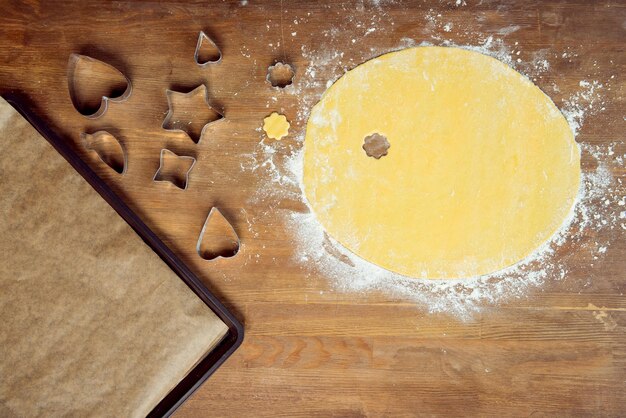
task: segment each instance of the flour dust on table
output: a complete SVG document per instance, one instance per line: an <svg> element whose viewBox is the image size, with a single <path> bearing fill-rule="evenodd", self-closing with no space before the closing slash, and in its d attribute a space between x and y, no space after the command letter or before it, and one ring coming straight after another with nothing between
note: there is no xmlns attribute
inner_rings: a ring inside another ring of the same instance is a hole
<svg viewBox="0 0 626 418"><path fill-rule="evenodd" d="M291 143L267 143L261 136L257 150L241 168L264 176L264 184L251 199L251 203L268 203L285 199L303 202L310 211L302 213L285 210L279 210L294 239L294 257L308 276L323 276L332 281L332 291L353 292L381 292L391 298L406 299L424 307L431 312L445 312L466 320L485 307L528 296L533 289L539 289L548 282L565 280L570 266L568 252L588 252L590 258L596 262L602 258L609 244L598 240L591 242L586 238L590 231L626 229L626 213L621 205L625 198L613 187L621 180L613 178L611 168L622 164L626 155L617 155L614 146L594 146L580 144L581 160L592 161L593 169L586 168L580 176L580 185L573 199L573 208L547 240L518 263L498 271L471 277L436 280L411 277L387 270L357 256L328 234L304 195L304 125L314 104L320 100L322 93L349 69L344 62L345 53L333 48L320 48L314 53L303 47L303 54L310 62L299 82L289 87L289 92L299 98L298 119L294 121L296 141ZM474 51L493 57L517 70L533 81L550 68L549 59L570 59L572 52L553 51L534 54L532 63L519 60L519 45L507 46L504 40L489 36L476 45L457 45L445 39L434 39L440 45ZM579 132L586 118L604 110L602 91L611 84L594 80L581 80L578 91L559 105L573 135ZM418 44L411 39L403 39L398 47L385 51L371 49L371 57L363 56L363 62L382 53L417 46L429 46L433 43ZM260 214L257 219L249 219L251 228L265 215ZM386 156L379 161L371 159L375 164L385 160ZM560 87L553 85L554 92Z"/></svg>

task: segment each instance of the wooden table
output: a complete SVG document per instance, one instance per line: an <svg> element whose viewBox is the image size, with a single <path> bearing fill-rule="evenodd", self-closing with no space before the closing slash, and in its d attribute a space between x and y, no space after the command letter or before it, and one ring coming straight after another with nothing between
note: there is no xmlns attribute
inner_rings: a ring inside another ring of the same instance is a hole
<svg viewBox="0 0 626 418"><path fill-rule="evenodd" d="M551 66L534 80L561 107L580 87L579 80L598 80L606 86L602 92L604 110L588 116L577 138L580 143L604 145L613 142L615 156L624 155L624 75L626 68L626 4L622 1L517 1L369 2L257 1L241 2L71 2L4 1L0 6L0 93L22 92L31 99L38 113L62 134L245 323L246 337L241 349L176 413L180 417L221 416L283 416L535 415L623 415L626 411L626 323L625 272L626 240L621 226L587 232L579 243L565 247L569 268L564 280L552 280L520 297L485 306L468 319L445 313L428 314L428 307L381 292L343 292L314 266L295 260L294 237L285 223L290 213L308 210L299 199L259 198L259 189L274 187L268 167L242 170L242 164L261 153L261 120L272 110L282 111L292 122L292 133L277 146L276 164L299 149L308 109L301 97L320 98L328 81L368 58L416 41L440 44L447 39L459 44L480 44L490 35L520 54L519 69L543 53ZM88 120L76 112L68 96L66 73L68 56L77 51L117 66L133 81L133 94L126 103L112 105L102 119ZM212 103L224 110L227 119L209 130L197 146L183 134L163 131L160 126L168 109L165 88L189 90L206 82ZM236 257L212 262L202 261L194 249L208 210L215 205L223 209L242 239L243 247ZM112 172L79 142L80 132L106 129L118 136L128 151L129 167L124 177ZM185 191L152 181L162 147L199 159ZM199 30L206 30L223 50L222 63L200 69L192 59ZM267 66L282 59L296 66L295 88L282 91L270 88L265 80ZM612 165L615 193L624 197L624 165ZM607 243L607 251L594 261L586 249L598 241ZM314 74L306 70L316 58L327 60ZM585 156L582 168L593 170L596 164Z"/></svg>

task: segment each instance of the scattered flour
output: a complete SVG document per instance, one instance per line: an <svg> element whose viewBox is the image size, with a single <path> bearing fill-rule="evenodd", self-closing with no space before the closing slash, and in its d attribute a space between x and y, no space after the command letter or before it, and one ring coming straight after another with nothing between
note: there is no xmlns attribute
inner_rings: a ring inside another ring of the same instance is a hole
<svg viewBox="0 0 626 418"><path fill-rule="evenodd" d="M519 25L512 25L510 26L509 26L499 29L496 33L501 36L506 36L517 31L521 28Z"/></svg>
<svg viewBox="0 0 626 418"><path fill-rule="evenodd" d="M595 242L591 246L585 237L606 229L626 230L625 196L616 190L623 190L621 179L612 177L612 166L623 165L626 155L615 154L617 142L610 145L581 145L582 160L595 162L595 169L584 170L579 194L570 216L553 238L525 260L509 268L487 276L450 280L431 280L406 277L381 268L358 257L328 236L309 207L303 192L302 180L305 125L311 108L320 98L322 93L349 69L380 54L414 46L437 45L461 47L495 57L534 80L550 69L549 59L565 60L576 55L569 50L557 53L541 50L531 55L528 60L521 60L519 46L508 46L503 39L477 34L478 42L472 45L459 45L438 35L432 35L432 41L419 43L409 38L402 38L396 48L368 48L360 56L344 57L344 52L355 42L320 46L313 50L303 44L302 53L309 63L298 83L287 91L298 99L297 125L299 133L295 141L267 144L262 139L254 152L241 167L263 176L265 183L253 197L251 203L287 200L299 201L310 210L303 213L277 209L293 238L295 260L308 275L320 275L329 279L336 291L353 292L378 291L391 297L410 300L432 312L444 312L467 320L482 308L517 298L525 297L534 289L539 289L547 282L565 279L568 272L568 253L564 246L590 252L590 259L596 260L606 254L608 242ZM603 82L582 80L578 90L560 106L575 135L579 133L586 117L604 110ZM453 30L452 23L441 26L438 22L442 16L430 10L425 16L426 21L447 33ZM350 22L357 28L369 28L364 35L373 32L378 21ZM496 32L504 37L520 29L511 26ZM457 0L455 6L462 6L466 2ZM554 92L561 90L555 85Z"/></svg>
<svg viewBox="0 0 626 418"><path fill-rule="evenodd" d="M566 103L562 111L569 123L575 135L577 134L584 121L584 117L596 114L604 109L605 104L600 93L603 88L605 86L597 81L587 81L583 80L578 83L581 90L572 96Z"/></svg>
<svg viewBox="0 0 626 418"><path fill-rule="evenodd" d="M530 289L540 287L545 281L563 279L567 272L566 262L557 257L559 250L567 241L570 245L579 242L589 230L598 230L605 227L615 228L620 215L609 205L598 209L597 201L609 199L614 202L615 196L607 198L613 178L605 163L600 162L596 171L584 175L575 207L569 218L553 238L525 260L511 267L490 275L456 280L429 280L410 278L388 271L364 260L350 252L326 234L312 212L286 214L288 227L295 237L297 261L304 266L314 265L321 274L332 279L337 290L358 292L376 290L384 292L393 297L409 299L424 306L431 312L448 312L467 318L482 306L496 303L507 299L525 296ZM302 191L302 151L296 151L287 161L283 168L289 177L297 179L299 186ZM583 147L583 153L587 153L595 158L604 159L607 153L598 149ZM599 254L605 254L607 242L594 249Z"/></svg>

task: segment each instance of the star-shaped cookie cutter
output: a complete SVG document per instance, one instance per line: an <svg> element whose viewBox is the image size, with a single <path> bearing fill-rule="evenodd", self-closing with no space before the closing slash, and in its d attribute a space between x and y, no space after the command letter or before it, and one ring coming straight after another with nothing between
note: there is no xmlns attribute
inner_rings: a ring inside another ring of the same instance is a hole
<svg viewBox="0 0 626 418"><path fill-rule="evenodd" d="M210 103L208 95L208 91L204 83L187 93L183 93L168 89L166 91L169 109L167 114L162 124L162 128L169 131L183 132L196 143L200 141L205 129L211 124L220 120L224 119L223 113L215 109ZM196 110L191 109L183 110L183 114L186 118L175 117L176 112L177 114L175 101L180 100L187 102L193 101L194 98L201 95L204 95L204 101L211 114L200 130L199 135L195 135L189 128L199 116Z"/></svg>

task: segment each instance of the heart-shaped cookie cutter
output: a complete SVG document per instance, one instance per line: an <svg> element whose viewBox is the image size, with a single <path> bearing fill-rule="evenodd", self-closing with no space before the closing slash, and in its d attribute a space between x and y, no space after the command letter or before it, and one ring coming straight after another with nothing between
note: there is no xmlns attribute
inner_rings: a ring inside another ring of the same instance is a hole
<svg viewBox="0 0 626 418"><path fill-rule="evenodd" d="M194 59L197 65L201 67L205 67L212 64L218 64L222 59L222 54L221 50L217 45L204 31L200 31L198 38L197 44L194 55ZM202 47L206 43L217 51L217 58L213 59L201 60L200 56Z"/></svg>
<svg viewBox="0 0 626 418"><path fill-rule="evenodd" d="M77 111L87 118L94 119L101 117L106 112L109 102L122 102L126 100L130 97L132 90L132 85L129 78L116 68L109 64L91 57L84 55L73 53L69 57L67 74L68 80L68 86L70 97ZM120 96L112 97L102 96L99 108L93 113L86 113L82 110L76 89L77 68L82 63L94 66L98 66L119 74L126 80L126 88Z"/></svg>
<svg viewBox="0 0 626 418"><path fill-rule="evenodd" d="M226 218L217 207L213 206L211 209L205 221L199 236L196 247L196 251L201 258L208 261L212 261L221 259L230 258L238 254L241 248L241 241L233 226ZM205 253L204 254L201 247L204 239L207 228L214 218L217 220L214 222L221 222L231 236L232 241L236 246L229 255L222 255L223 251L215 255L209 256Z"/></svg>

